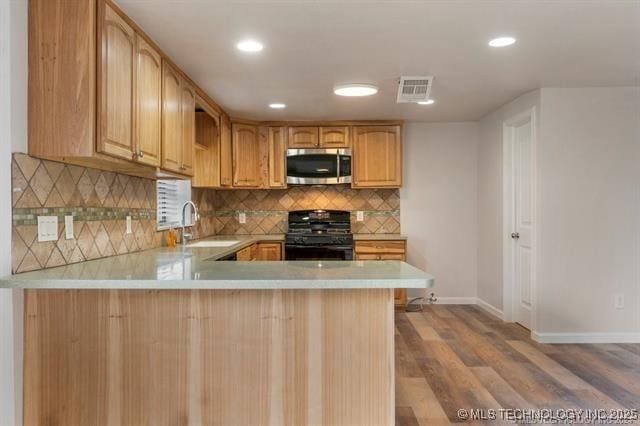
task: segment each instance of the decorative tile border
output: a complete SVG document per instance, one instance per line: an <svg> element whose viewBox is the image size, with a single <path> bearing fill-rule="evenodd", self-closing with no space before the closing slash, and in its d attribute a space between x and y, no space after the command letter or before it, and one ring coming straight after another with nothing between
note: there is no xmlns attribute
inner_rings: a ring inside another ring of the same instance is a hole
<svg viewBox="0 0 640 426"><path fill-rule="evenodd" d="M13 211L13 225L37 225L37 216L46 215L59 217L59 222L63 222L65 216L72 215L75 221L117 220L125 220L127 216L131 216L133 220L156 220L156 209L135 209L113 208L70 207L59 207L57 208L15 208Z"/></svg>

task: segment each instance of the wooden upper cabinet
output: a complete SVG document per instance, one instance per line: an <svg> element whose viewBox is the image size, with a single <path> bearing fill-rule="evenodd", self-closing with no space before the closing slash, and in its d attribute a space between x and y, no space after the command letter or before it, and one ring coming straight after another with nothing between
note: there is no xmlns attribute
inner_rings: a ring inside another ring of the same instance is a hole
<svg viewBox="0 0 640 426"><path fill-rule="evenodd" d="M268 137L268 154L269 158L268 173L268 179L269 187L274 188L282 188L286 187L286 165L285 161L286 147L287 146L286 141L287 132L285 127L270 127Z"/></svg>
<svg viewBox="0 0 640 426"><path fill-rule="evenodd" d="M99 67L99 97L100 113L98 117L99 127L98 151L126 159L132 159L135 150L134 135L135 64L136 60L136 36L134 31L108 4L100 2L99 12L101 21L101 43Z"/></svg>
<svg viewBox="0 0 640 426"><path fill-rule="evenodd" d="M165 169L176 172L181 173L181 145L182 131L181 98L180 77L176 71L165 61L163 61L162 100L162 157L161 166Z"/></svg>
<svg viewBox="0 0 640 426"><path fill-rule="evenodd" d="M225 187L230 187L233 183L232 165L233 161L232 156L232 145L231 124L227 117L223 116L221 120L220 139L220 186Z"/></svg>
<svg viewBox="0 0 640 426"><path fill-rule="evenodd" d="M400 187L402 183L402 161L401 130L400 126L353 126L353 143L352 188L378 187Z"/></svg>
<svg viewBox="0 0 640 426"><path fill-rule="evenodd" d="M193 87L183 80L181 83L181 103L182 135L180 149L181 161L180 172L193 177L194 166L195 134L195 106L196 108L195 93Z"/></svg>
<svg viewBox="0 0 640 426"><path fill-rule="evenodd" d="M137 161L154 166L160 166L162 99L162 62L160 54L148 43L141 37L137 35L137 59L136 63L137 67L136 114L135 126L136 130L136 151L133 156Z"/></svg>
<svg viewBox="0 0 640 426"><path fill-rule="evenodd" d="M235 123L232 126L233 173L233 187L248 187L257 188L262 186L263 168L262 151L257 126Z"/></svg>
<svg viewBox="0 0 640 426"><path fill-rule="evenodd" d="M289 127L288 138L288 148L315 148L318 146L319 136L318 127Z"/></svg>
<svg viewBox="0 0 640 426"><path fill-rule="evenodd" d="M319 146L325 148L346 148L350 146L349 131L349 126L334 126L332 127L320 127L319 132Z"/></svg>

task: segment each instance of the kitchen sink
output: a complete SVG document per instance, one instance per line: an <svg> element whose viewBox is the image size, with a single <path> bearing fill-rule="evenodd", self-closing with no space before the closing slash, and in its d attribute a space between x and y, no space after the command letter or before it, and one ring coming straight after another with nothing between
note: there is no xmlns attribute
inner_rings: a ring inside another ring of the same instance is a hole
<svg viewBox="0 0 640 426"><path fill-rule="evenodd" d="M186 245L186 247L198 247L202 248L213 247L211 248L220 247L228 247L236 244L240 241L234 240L210 240L206 241L200 241L192 243Z"/></svg>

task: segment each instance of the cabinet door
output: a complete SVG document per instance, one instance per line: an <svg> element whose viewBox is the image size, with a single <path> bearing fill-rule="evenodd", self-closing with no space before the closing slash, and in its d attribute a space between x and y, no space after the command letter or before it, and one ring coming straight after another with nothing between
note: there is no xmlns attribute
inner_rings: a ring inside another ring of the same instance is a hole
<svg viewBox="0 0 640 426"><path fill-rule="evenodd" d="M345 148L350 146L349 133L349 126L335 126L333 127L320 127L319 134L319 143L320 147L327 148Z"/></svg>
<svg viewBox="0 0 640 426"><path fill-rule="evenodd" d="M267 261L280 261L282 253L282 245L279 243L258 243L257 246L256 257L255 255L256 260Z"/></svg>
<svg viewBox="0 0 640 426"><path fill-rule="evenodd" d="M375 187L400 187L402 182L402 155L400 126L354 126L353 131L353 182L352 187L356 188Z"/></svg>
<svg viewBox="0 0 640 426"><path fill-rule="evenodd" d="M98 151L119 157L131 160L135 149L133 128L135 85L135 32L107 3L100 3L102 16L101 51L99 55L100 61L99 91L100 97L98 117L100 134L97 145Z"/></svg>
<svg viewBox="0 0 640 426"><path fill-rule="evenodd" d="M285 162L286 140L286 129L283 127L270 127L269 129L268 142L269 148L268 157L269 155L268 164L269 187L274 188L281 188L286 187L286 169Z"/></svg>
<svg viewBox="0 0 640 426"><path fill-rule="evenodd" d="M168 170L181 173L181 142L182 134L181 99L180 78L175 70L167 63L163 61L163 86L162 133L162 150L161 148L162 167Z"/></svg>
<svg viewBox="0 0 640 426"><path fill-rule="evenodd" d="M318 145L318 127L289 127L288 148L316 148Z"/></svg>
<svg viewBox="0 0 640 426"><path fill-rule="evenodd" d="M192 86L182 79L181 84L181 119L182 133L180 151L181 168L181 173L191 176L193 176L195 151L195 92Z"/></svg>
<svg viewBox="0 0 640 426"><path fill-rule="evenodd" d="M231 125L229 121L226 117L223 117L221 121L221 130L220 153L220 186L224 187L228 187L232 186L233 179L232 172L232 146Z"/></svg>
<svg viewBox="0 0 640 426"><path fill-rule="evenodd" d="M137 68L136 91L136 150L134 157L137 161L154 166L160 166L161 130L162 102L162 62L159 53L137 34L137 59L136 64Z"/></svg>
<svg viewBox="0 0 640 426"><path fill-rule="evenodd" d="M254 248L255 244L248 247L246 247L240 250L236 253L236 257L237 261L250 261L254 260L253 258Z"/></svg>
<svg viewBox="0 0 640 426"><path fill-rule="evenodd" d="M262 180L262 167L260 141L257 127L252 125L238 124L233 123L232 128L233 187L251 187L256 188L261 186Z"/></svg>

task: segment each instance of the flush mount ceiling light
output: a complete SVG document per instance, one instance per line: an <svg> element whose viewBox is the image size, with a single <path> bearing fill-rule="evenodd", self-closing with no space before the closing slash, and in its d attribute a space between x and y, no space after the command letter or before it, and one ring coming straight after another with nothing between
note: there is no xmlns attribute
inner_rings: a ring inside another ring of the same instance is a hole
<svg viewBox="0 0 640 426"><path fill-rule="evenodd" d="M238 42L236 46L240 51L253 53L256 52L263 50L263 44L255 40L249 39Z"/></svg>
<svg viewBox="0 0 640 426"><path fill-rule="evenodd" d="M435 100L431 99L427 99L429 100L416 102L420 105L431 105L435 103Z"/></svg>
<svg viewBox="0 0 640 426"><path fill-rule="evenodd" d="M368 96L376 94L378 90L377 86L369 84L343 84L334 86L334 94L341 96L353 97Z"/></svg>
<svg viewBox="0 0 640 426"><path fill-rule="evenodd" d="M516 41L516 39L512 37L504 36L506 37L501 37L495 38L489 41L489 46L494 47L505 47L514 44Z"/></svg>
<svg viewBox="0 0 640 426"><path fill-rule="evenodd" d="M282 103L270 103L269 106L270 108L277 109L282 109L286 107L286 104Z"/></svg>

